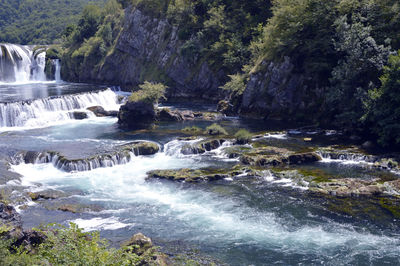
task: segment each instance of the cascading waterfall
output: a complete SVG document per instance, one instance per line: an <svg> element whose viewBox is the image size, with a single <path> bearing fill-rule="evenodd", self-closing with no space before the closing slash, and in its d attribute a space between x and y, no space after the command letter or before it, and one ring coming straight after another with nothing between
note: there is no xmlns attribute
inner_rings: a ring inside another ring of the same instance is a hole
<svg viewBox="0 0 400 266"><path fill-rule="evenodd" d="M55 79L56 83L58 83L62 82L61 75L61 68L60 61L59 59L55 59L53 60L55 67Z"/></svg>
<svg viewBox="0 0 400 266"><path fill-rule="evenodd" d="M23 46L12 44L0 44L0 82L12 82L23 83L33 81L46 81L44 70L45 66L45 49L42 49L38 52L34 53L32 46Z"/></svg>
<svg viewBox="0 0 400 266"><path fill-rule="evenodd" d="M38 127L47 125L53 122L68 120L73 119L72 110L83 110L92 106L101 106L107 110L119 110L117 95L110 89L100 91L71 95L67 95L59 97L54 97L39 99L31 101L27 101L10 103L0 103L0 127Z"/></svg>

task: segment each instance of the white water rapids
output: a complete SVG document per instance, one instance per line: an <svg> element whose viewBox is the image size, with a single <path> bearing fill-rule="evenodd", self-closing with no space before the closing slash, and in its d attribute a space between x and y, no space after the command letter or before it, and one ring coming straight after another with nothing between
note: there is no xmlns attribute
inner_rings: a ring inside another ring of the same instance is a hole
<svg viewBox="0 0 400 266"><path fill-rule="evenodd" d="M145 180L147 171L158 169L197 168L206 166L199 159L192 156L188 157L175 156L175 151L168 150L149 157L137 156L130 163L109 168L97 169L89 172L69 173L62 172L50 164L38 165L24 165L12 166L15 171L23 175L21 185L35 187L38 182L46 188L61 189L72 187L84 191L84 196L78 196L92 202L112 202L112 206L122 205L122 209L103 211L101 216L88 219L79 218L73 221L89 230L115 230L123 228L144 228L156 226L161 234L172 235L176 238L216 246L250 246L271 249L277 252L302 255L318 254L323 261L343 252L341 263L350 263L358 256L365 256L372 260L381 256L396 258L400 252L400 239L398 238L358 231L350 225L342 224L327 220L327 224L307 224L293 228L272 212L259 210L241 203L238 198L222 197L214 193L191 187L184 190L180 184L155 181L149 182ZM176 143L166 146L176 150ZM133 211L128 206L137 206ZM103 215L109 213L108 217Z"/></svg>
<svg viewBox="0 0 400 266"><path fill-rule="evenodd" d="M7 130L17 127L21 129L42 127L51 125L60 122L73 120L73 116L72 111L80 111L87 112L90 116L92 113L85 110L86 108L94 106L101 106L107 110L118 110L119 106L117 96L110 88L102 91L84 93L73 95L68 95L57 97L52 97L28 101L9 103L0 103L0 129Z"/></svg>

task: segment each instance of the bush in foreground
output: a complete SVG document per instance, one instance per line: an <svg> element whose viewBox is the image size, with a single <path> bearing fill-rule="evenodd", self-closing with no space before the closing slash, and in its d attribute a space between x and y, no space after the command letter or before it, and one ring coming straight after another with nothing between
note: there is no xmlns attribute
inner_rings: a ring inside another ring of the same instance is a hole
<svg viewBox="0 0 400 266"><path fill-rule="evenodd" d="M87 233L82 231L76 224L70 223L70 227L52 224L43 228L35 230L40 232L44 235L44 239L43 243L33 247L29 250L21 246L17 248L13 247L12 241L5 238L0 238L0 264L3 265L144 265L153 263L156 252L152 247L140 255L134 253L136 246L127 246L120 249L110 248L106 240L101 239L98 232Z"/></svg>

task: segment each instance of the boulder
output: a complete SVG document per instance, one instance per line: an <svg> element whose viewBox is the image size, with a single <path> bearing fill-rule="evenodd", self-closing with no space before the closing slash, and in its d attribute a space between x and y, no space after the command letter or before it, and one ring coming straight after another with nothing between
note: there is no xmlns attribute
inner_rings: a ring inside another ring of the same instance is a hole
<svg viewBox="0 0 400 266"><path fill-rule="evenodd" d="M0 227L4 226L7 230L2 234L5 234L6 238L19 238L23 236L22 225L22 221L20 216L17 212L14 207L7 205L4 203L0 202Z"/></svg>
<svg viewBox="0 0 400 266"><path fill-rule="evenodd" d="M86 119L88 118L88 114L86 112L82 112L77 111L73 112L72 113L72 117L76 120L81 120Z"/></svg>
<svg viewBox="0 0 400 266"><path fill-rule="evenodd" d="M182 115L179 111L171 111L171 110L167 108L163 108L157 112L157 120L160 121L169 121L167 122L174 121L183 121L184 119Z"/></svg>
<svg viewBox="0 0 400 266"><path fill-rule="evenodd" d="M155 109L153 104L143 101L134 102L128 101L126 104L121 106L118 115L118 122L121 127L132 129L145 129L149 128L153 124L156 119L156 114Z"/></svg>
<svg viewBox="0 0 400 266"><path fill-rule="evenodd" d="M107 117L105 116L117 117L118 115L118 111L106 111L103 107L99 106L91 106L93 107L89 107L86 109L92 112L98 117Z"/></svg>
<svg viewBox="0 0 400 266"><path fill-rule="evenodd" d="M181 152L181 153L185 155L196 154L202 154L206 152L206 151L210 151L218 148L227 140L223 139L210 139L212 140L208 140L202 141L198 143L192 144L188 144L182 147Z"/></svg>

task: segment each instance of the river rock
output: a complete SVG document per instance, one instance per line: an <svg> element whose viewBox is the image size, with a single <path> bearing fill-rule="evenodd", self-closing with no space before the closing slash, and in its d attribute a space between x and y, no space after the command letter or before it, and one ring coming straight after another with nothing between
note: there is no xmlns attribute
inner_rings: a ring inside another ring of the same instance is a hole
<svg viewBox="0 0 400 266"><path fill-rule="evenodd" d="M160 121L165 121L169 122L170 121L183 121L184 119L183 115L178 111L173 111L167 108L162 108L164 109L158 110L157 115L157 120Z"/></svg>
<svg viewBox="0 0 400 266"><path fill-rule="evenodd" d="M136 102L128 101L127 103L121 106L118 115L118 122L121 127L132 129L146 129L150 127L156 120L156 112L153 104L148 102L140 101Z"/></svg>
<svg viewBox="0 0 400 266"><path fill-rule="evenodd" d="M223 170L214 171L205 169L200 170L188 169L182 169L178 170L158 170L147 172L148 178L152 178L163 179L174 181L183 181L193 183L203 181L212 181L219 180L233 176L229 171Z"/></svg>
<svg viewBox="0 0 400 266"><path fill-rule="evenodd" d="M181 152L181 153L185 155L196 154L202 154L206 152L206 151L210 151L218 148L227 140L223 139L212 139L210 140L205 140L198 143L192 144L188 144L182 147Z"/></svg>
<svg viewBox="0 0 400 266"><path fill-rule="evenodd" d="M22 223L21 217L20 216L17 212L14 207L7 205L4 203L0 202L0 227L4 226L8 229L5 233L7 238L19 238L23 236Z"/></svg>
<svg viewBox="0 0 400 266"><path fill-rule="evenodd" d="M255 153L251 152L241 156L240 160L243 164L248 165L263 167L275 166L286 165L301 164L312 163L321 160L321 158L318 154L311 152L306 153L284 154L286 153L280 154L265 154Z"/></svg>
<svg viewBox="0 0 400 266"><path fill-rule="evenodd" d="M105 116L117 117L118 115L118 111L106 111L103 107L99 106L91 106L93 107L89 107L86 109L92 112L98 117L107 117Z"/></svg>
<svg viewBox="0 0 400 266"><path fill-rule="evenodd" d="M72 113L72 117L76 120L81 120L86 119L88 118L88 114L86 112L82 112L77 111L73 112Z"/></svg>

